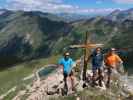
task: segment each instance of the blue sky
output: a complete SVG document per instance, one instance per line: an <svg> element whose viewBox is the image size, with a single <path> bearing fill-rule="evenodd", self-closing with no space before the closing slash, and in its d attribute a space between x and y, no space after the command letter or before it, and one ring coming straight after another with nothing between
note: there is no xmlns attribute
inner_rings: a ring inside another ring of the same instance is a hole
<svg viewBox="0 0 133 100"><path fill-rule="evenodd" d="M75 5L77 5L83 8L114 8L112 7L117 8L129 8L133 7L133 0L63 0L66 2L64 3ZM124 1L126 2L123 2Z"/></svg>
<svg viewBox="0 0 133 100"><path fill-rule="evenodd" d="M97 13L101 14L102 13L107 13L111 12L116 9L122 9L120 10L132 8L133 6L133 0L0 0L0 8L3 8L15 10L27 10L25 11L36 10L46 12L60 12L77 13L95 13L93 14Z"/></svg>

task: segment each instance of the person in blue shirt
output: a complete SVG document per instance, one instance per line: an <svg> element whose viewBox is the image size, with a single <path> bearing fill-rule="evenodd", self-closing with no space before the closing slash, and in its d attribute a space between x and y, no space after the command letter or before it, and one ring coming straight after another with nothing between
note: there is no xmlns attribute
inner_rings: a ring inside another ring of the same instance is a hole
<svg viewBox="0 0 133 100"><path fill-rule="evenodd" d="M72 67L74 63L75 62L71 59L73 58L70 58L70 54L71 53L67 52L63 55L65 56L59 60L59 65L63 66L63 73L64 79L65 87L67 90L68 92L67 82L67 78L70 77L71 79L72 90L74 90L74 80L73 76Z"/></svg>
<svg viewBox="0 0 133 100"><path fill-rule="evenodd" d="M91 59L92 63L92 68L93 74L92 81L93 85L97 85L96 82L97 80L100 87L101 86L102 88L102 82L103 78L102 73L102 69L104 58L103 53L102 55L102 51L100 47L98 47L98 49L97 47L93 53L92 53L91 57L92 61Z"/></svg>

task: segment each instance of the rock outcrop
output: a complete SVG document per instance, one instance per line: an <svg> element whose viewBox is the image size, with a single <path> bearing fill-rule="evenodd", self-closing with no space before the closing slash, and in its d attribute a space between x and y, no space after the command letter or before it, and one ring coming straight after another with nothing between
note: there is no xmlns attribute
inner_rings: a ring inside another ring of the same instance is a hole
<svg viewBox="0 0 133 100"><path fill-rule="evenodd" d="M26 96L26 99L24 100L49 100L51 98L55 98L55 100L62 96L64 92L64 86L62 70L61 68L58 68L49 75L43 79L37 78L37 80L34 80L32 85L26 86L26 90L21 91L15 96L13 100L20 100L24 97ZM125 98L121 100L126 100L127 97L128 98L133 96L133 89L131 83L129 86L128 81L129 81L127 76L126 75L120 76L117 72L112 75L116 76L113 78L117 80L118 81L112 81L112 85L110 89L106 89L104 82L103 83L103 87L95 86L97 87L92 88L91 85L91 80L89 80L89 77L87 82L84 82L76 77L75 78L75 85L76 91L74 92L72 91L70 79L68 77L68 94L73 95L77 95L77 93L81 92L86 91L90 92L90 90L93 90L91 94L94 92L94 95L96 91L100 91L99 92L98 94L103 93L100 95L104 95L105 92L107 96L108 94L109 96L109 98L111 98L112 95L113 97L113 99L111 99L108 100L116 100L114 99L119 98L118 96L119 94L120 98ZM91 70L87 70L87 76L90 77L92 76L92 74ZM86 84L86 88L84 90L83 85L84 84ZM115 93L113 92L114 90L115 92ZM130 99L127 99L128 100Z"/></svg>

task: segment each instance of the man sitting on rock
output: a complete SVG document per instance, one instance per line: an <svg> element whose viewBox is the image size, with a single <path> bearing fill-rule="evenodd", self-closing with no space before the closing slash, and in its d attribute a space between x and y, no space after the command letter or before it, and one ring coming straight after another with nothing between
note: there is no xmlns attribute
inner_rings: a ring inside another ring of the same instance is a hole
<svg viewBox="0 0 133 100"><path fill-rule="evenodd" d="M107 78L107 82L106 86L109 87L110 87L110 83L112 71L117 71L118 68L117 67L124 62L122 60L115 52L117 50L115 48L111 48L111 49L105 58L105 62L107 69L107 74L108 74Z"/></svg>
<svg viewBox="0 0 133 100"><path fill-rule="evenodd" d="M70 54L71 53L67 52L63 55L65 56L59 60L59 65L63 66L63 70L64 82L64 88L67 95L68 89L68 87L67 82L68 84L67 79L69 76L71 80L72 91L73 89L74 91L74 78L73 74L72 69L74 62L72 59L71 57L70 59Z"/></svg>

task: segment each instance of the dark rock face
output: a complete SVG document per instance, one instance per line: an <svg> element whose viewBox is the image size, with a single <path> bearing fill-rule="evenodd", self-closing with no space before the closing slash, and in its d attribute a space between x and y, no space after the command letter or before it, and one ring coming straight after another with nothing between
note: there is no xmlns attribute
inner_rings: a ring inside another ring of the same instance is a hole
<svg viewBox="0 0 133 100"><path fill-rule="evenodd" d="M24 43L24 39L23 37L19 37L15 35L13 36L11 36L9 40L6 40L2 45L1 43L0 50L0 55L1 55L0 57L1 65L5 66L9 64L20 62L26 59L25 57L27 56L31 56L30 55L32 51L32 48L30 44L25 42Z"/></svg>
<svg viewBox="0 0 133 100"><path fill-rule="evenodd" d="M46 56L51 55L51 49L55 49L53 47L60 38L67 37L72 28L69 24L61 20L61 18L56 16L56 15L46 13L36 12L30 12L18 11L14 12L10 11L5 11L4 13L0 15L0 59L0 65L5 65L5 66L11 63L13 64L17 62L39 57L40 56ZM5 62L10 62L8 63Z"/></svg>

